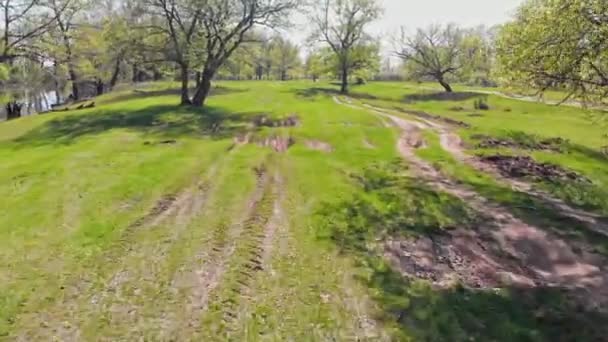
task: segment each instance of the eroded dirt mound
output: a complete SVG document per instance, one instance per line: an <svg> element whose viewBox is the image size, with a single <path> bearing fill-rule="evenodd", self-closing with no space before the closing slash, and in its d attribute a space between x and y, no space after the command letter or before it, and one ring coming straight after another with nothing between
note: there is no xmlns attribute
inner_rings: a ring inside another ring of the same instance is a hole
<svg viewBox="0 0 608 342"><path fill-rule="evenodd" d="M272 148L275 152L284 152L288 150L291 146L295 144L295 139L290 136L286 137L272 136L273 137L268 137L257 141L256 144L260 145L260 146Z"/></svg>
<svg viewBox="0 0 608 342"><path fill-rule="evenodd" d="M290 136L273 136L261 137L251 134L253 133L248 133L237 136L234 140L236 145L255 144L264 147L268 147L272 149L277 152L284 152L288 149L295 144L295 139Z"/></svg>
<svg viewBox="0 0 608 342"><path fill-rule="evenodd" d="M452 125L467 128L472 127L468 123L446 117L431 114L426 112L414 110L406 110L399 107L394 108L398 110L405 113L429 120L433 120L443 122Z"/></svg>
<svg viewBox="0 0 608 342"><path fill-rule="evenodd" d="M316 140L306 140L305 145L310 149L316 150L324 152L331 152L334 150L332 145L328 143L322 141Z"/></svg>
<svg viewBox="0 0 608 342"><path fill-rule="evenodd" d="M436 287L447 288L460 284L470 288L488 289L508 287L513 288L557 287L574 291L581 291L585 298L580 298L589 305L606 302L608 293L605 276L602 269L593 262L575 253L568 244L534 228L522 225L508 227L491 233L472 230L458 229L438 235L388 240L384 245L384 255L391 264L403 274L410 277L428 280ZM593 299L589 300L589 293L593 293Z"/></svg>
<svg viewBox="0 0 608 342"><path fill-rule="evenodd" d="M486 243L479 236L472 232L459 229L441 236L425 237L390 241L385 244L385 256L404 274L429 281L435 286L443 288L451 287L457 284L462 284L471 288L495 288L505 285L527 287L535 287L537 282L533 276L517 265L515 261L505 258L501 258L490 251Z"/></svg>
<svg viewBox="0 0 608 342"><path fill-rule="evenodd" d="M497 138L485 135L474 135L472 138L480 141L477 146L479 148L502 148L504 147L533 150L540 150L562 152L564 149L565 144L567 144L567 140L559 137L536 140L532 139L524 141L520 141L510 138Z"/></svg>
<svg viewBox="0 0 608 342"><path fill-rule="evenodd" d="M590 183L590 180L579 174L573 171L567 170L559 166L553 164L536 162L533 158L526 156L491 155L481 157L481 161L494 165L503 176L515 178L526 177L531 177L536 179L553 181L560 180L578 181Z"/></svg>
<svg viewBox="0 0 608 342"><path fill-rule="evenodd" d="M257 127L293 127L299 125L300 121L299 117L296 114L292 114L284 118L272 119L265 115L258 116L254 119L253 124Z"/></svg>

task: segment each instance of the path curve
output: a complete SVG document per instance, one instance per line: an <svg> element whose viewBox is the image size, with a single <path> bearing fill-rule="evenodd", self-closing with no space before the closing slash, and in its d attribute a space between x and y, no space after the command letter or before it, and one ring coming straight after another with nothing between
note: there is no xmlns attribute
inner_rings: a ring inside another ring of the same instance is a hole
<svg viewBox="0 0 608 342"><path fill-rule="evenodd" d="M489 174L500 182L509 186L516 191L524 193L542 201L544 203L564 216L575 220L582 224L588 229L598 234L608 237L608 223L602 222L606 218L601 215L570 206L562 200L554 197L547 192L537 189L530 183L501 175L498 169L474 156L469 155L464 151L462 140L459 135L454 132L452 127L446 124L440 123L423 118L420 118L422 124L416 124L423 129L431 129L439 135L442 148L453 156L458 161L468 165L479 171ZM368 105L363 105L367 109L372 110L381 115L393 115L384 109ZM405 109L404 113L409 113Z"/></svg>
<svg viewBox="0 0 608 342"><path fill-rule="evenodd" d="M468 204L482 220L476 230L457 229L449 232L452 251L469 262L467 267L452 267L454 272L466 283L472 277L484 279L468 285L479 287L492 287L504 285L506 276L511 284L521 287L554 286L575 290L581 290L587 304L602 303L608 302L608 275L605 271L606 262L600 256L576 253L571 246L551 233L519 220L505 208L484 198L474 191L446 177L431 165L416 155L415 151L421 144L415 140L421 129L430 125L405 119L375 108L374 113L388 118L402 132L397 146L401 155L407 160L414 175L424 180L431 187L456 197ZM391 263L407 275L411 275L406 268L401 267L415 257L415 251L409 250L401 243L390 240L385 248L385 254ZM494 252L487 245L496 245ZM338 97L333 98L338 103L343 103ZM509 257L500 256L505 252Z"/></svg>

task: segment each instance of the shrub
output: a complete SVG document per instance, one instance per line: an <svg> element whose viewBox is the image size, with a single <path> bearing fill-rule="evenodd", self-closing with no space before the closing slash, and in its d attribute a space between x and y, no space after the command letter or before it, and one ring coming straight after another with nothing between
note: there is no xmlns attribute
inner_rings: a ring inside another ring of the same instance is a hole
<svg viewBox="0 0 608 342"><path fill-rule="evenodd" d="M487 99L485 98L479 98L474 101L474 108L477 110L489 110L490 108L487 102Z"/></svg>

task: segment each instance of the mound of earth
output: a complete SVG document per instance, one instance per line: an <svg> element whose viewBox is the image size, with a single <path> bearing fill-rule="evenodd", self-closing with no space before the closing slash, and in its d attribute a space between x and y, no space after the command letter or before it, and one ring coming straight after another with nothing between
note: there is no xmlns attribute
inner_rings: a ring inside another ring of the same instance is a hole
<svg viewBox="0 0 608 342"><path fill-rule="evenodd" d="M446 117L431 114L426 112L414 110L406 110L399 107L395 107L395 109L405 113L429 120L433 120L443 122L452 125L467 128L472 127L468 123Z"/></svg>
<svg viewBox="0 0 608 342"><path fill-rule="evenodd" d="M300 121L298 115L292 114L284 118L272 119L265 115L262 115L255 118L253 122L256 127L293 127L299 125Z"/></svg>
<svg viewBox="0 0 608 342"><path fill-rule="evenodd" d="M333 147L328 143L322 141L316 140L306 140L305 145L310 149L316 150L324 152L331 152L333 151Z"/></svg>
<svg viewBox="0 0 608 342"><path fill-rule="evenodd" d="M235 137L234 141L235 145L255 144L264 147L268 147L272 149L277 152L284 152L288 149L295 144L295 139L290 136L275 136L261 137L254 135L251 133L247 133Z"/></svg>
<svg viewBox="0 0 608 342"><path fill-rule="evenodd" d="M485 135L474 135L472 138L480 141L477 146L479 148L500 148L504 147L513 148L533 150L542 150L547 151L562 152L564 145L569 142L565 139L558 137L539 140L530 139L529 141L520 141L510 138L497 138Z"/></svg>
<svg viewBox="0 0 608 342"><path fill-rule="evenodd" d="M560 180L578 181L591 183L588 179L581 175L573 171L568 170L556 165L548 163L541 163L537 162L532 158L528 156L517 156L495 155L481 157L482 161L489 163L495 166L503 176L516 178L525 177L531 177L536 179L553 181Z"/></svg>

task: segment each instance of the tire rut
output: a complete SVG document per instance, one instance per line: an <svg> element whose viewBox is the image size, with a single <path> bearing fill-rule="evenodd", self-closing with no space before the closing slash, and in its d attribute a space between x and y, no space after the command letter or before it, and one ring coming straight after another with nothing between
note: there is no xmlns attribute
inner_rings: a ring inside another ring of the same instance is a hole
<svg viewBox="0 0 608 342"><path fill-rule="evenodd" d="M415 151L419 144L410 137L421 129L421 125L383 111L376 111L377 114L383 115L392 121L402 132L397 146L400 153L409 163L411 172L437 190L453 195L468 204L482 220L473 232L465 232L461 229L447 233L451 236L447 243L467 242L460 244L460 257L471 260L467 269L454 270L463 278L479 273L476 267L484 264L483 260L490 260L486 265L501 265L501 269L488 267L484 276L491 279L487 282L489 286L504 285L498 271L505 271L515 275L512 279L518 279L518 286L555 286L584 292L585 303L591 305L608 302L608 277L605 271L606 261L599 256L576 253L566 242L539 228L524 222L512 215L509 210L481 196L476 192L449 179L431 165L417 156ZM416 259L406 250L394 250L389 242L391 264L400 270L405 275L411 276L408 270L400 267L405 260ZM483 245L491 242L495 248L477 249L473 245ZM513 264L512 260L518 261Z"/></svg>
<svg viewBox="0 0 608 342"><path fill-rule="evenodd" d="M115 247L100 257L100 264L118 263L124 266L117 269L100 288L96 289L98 273L78 277L75 282L64 287L61 301L56 304L58 310L51 309L52 314L47 310L19 318L21 320L40 322L38 327L31 326L23 330L23 334L15 337L16 340L25 341L39 339L58 339L64 341L77 341L83 339L81 328L104 310L109 310L113 320L119 316L132 321L137 313L137 308L127 299L128 295L125 290L136 293L141 289L129 289L123 288L127 283L140 282L155 282L155 269L144 265L156 265L167 253L173 242L178 240L187 227L191 219L200 212L207 202L212 186L211 181L214 177L218 167L217 162L207 171L206 180L188 188L177 195L162 196L147 214L134 221L125 230L122 237ZM139 231L147 230L170 223L172 228L168 235L157 245L150 243L133 245ZM136 277L132 269L136 265L141 273ZM126 265L128 260L136 261L141 260L145 262Z"/></svg>
<svg viewBox="0 0 608 342"><path fill-rule="evenodd" d="M487 163L485 163L478 158L467 154L464 150L462 140L458 134L454 133L450 126L427 119L423 118L417 118L421 121L410 121L422 129L430 129L436 132L439 136L442 148L449 153L458 161L470 166L479 171L490 175L495 179L502 183L507 185L517 192L523 193L539 200L545 205L560 213L563 216L575 220L589 230L595 233L608 237L608 223L603 222L606 218L600 215L570 206L562 200L554 197L550 194L544 191L535 188L533 184L527 182L506 177L500 174L497 168ZM380 108L369 105L364 106L369 110L373 110L378 114L391 116L391 113ZM406 110L403 110L404 113L410 113Z"/></svg>
<svg viewBox="0 0 608 342"><path fill-rule="evenodd" d="M280 205L277 198L276 178L272 177L265 185L264 194L246 221L244 227L240 242L237 246L235 253L237 257L236 262L231 268L230 282L226 282L227 298L220 299L223 323L227 334L233 333L237 330L236 323L241 317L240 307L253 295L252 283L257 273L265 270L268 266L268 260L271 252L269 248L272 247L273 235L276 230L274 219L276 214L280 214Z"/></svg>
<svg viewBox="0 0 608 342"><path fill-rule="evenodd" d="M214 232L210 254L205 256L206 261L198 268L185 274L180 274L173 282L173 287L189 292L187 305L185 309L184 317L187 321L187 329L192 330L193 334L200 331L200 321L204 314L208 310L214 299L214 292L225 286L227 273L234 268L235 258L237 263L243 256L243 250L251 244L242 240L249 237L261 239L260 235L252 234L252 227L256 225L258 218L258 213L266 201L267 191L271 180L264 168L256 168L256 188L248 203L245 216L229 227L220 227ZM242 265L251 271L261 267L261 251L253 247L245 256L247 261ZM237 282L243 283L242 277L238 277Z"/></svg>

